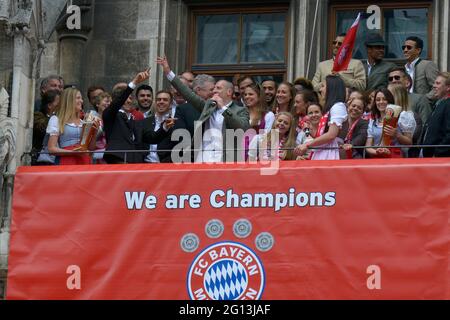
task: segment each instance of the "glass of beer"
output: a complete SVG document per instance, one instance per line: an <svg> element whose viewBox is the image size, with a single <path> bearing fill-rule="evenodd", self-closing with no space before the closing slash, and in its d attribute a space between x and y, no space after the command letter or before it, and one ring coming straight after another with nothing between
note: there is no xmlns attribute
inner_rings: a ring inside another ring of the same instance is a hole
<svg viewBox="0 0 450 320"><path fill-rule="evenodd" d="M396 128L400 114L402 110L402 107L395 105L392 104L388 104L385 113L386 113L385 117L383 121L382 144L385 146L390 146L392 142L393 137L386 135L384 131L386 125L387 126L388 125L394 128Z"/></svg>
<svg viewBox="0 0 450 320"><path fill-rule="evenodd" d="M91 142L96 136L97 129L94 125L94 122L97 117L95 116L93 112L89 112L89 113L85 115L84 119L82 122L82 130L79 145L80 143L80 151L87 151Z"/></svg>

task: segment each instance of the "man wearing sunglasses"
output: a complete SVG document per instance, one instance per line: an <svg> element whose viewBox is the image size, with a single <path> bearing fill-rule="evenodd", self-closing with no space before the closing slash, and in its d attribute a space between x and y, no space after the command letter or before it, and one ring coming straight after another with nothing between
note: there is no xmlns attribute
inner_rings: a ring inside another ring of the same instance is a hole
<svg viewBox="0 0 450 320"><path fill-rule="evenodd" d="M421 117L422 123L426 123L430 114L432 110L431 107L430 102L426 96L422 94L413 93L409 92L412 82L411 77L407 73L404 67L395 67L390 70L388 75L387 80L389 84L400 84L408 91L408 95L409 109L416 113Z"/></svg>
<svg viewBox="0 0 450 320"><path fill-rule="evenodd" d="M347 70L338 72L344 82L346 87L352 88L353 87L363 92L366 88L366 77L364 67L361 61L355 59L351 59L349 64ZM321 83L325 81L326 76L332 74L332 70L334 62L334 58L338 52L339 49L343 43L346 34L344 33L337 36L333 42L333 58L325 61L320 62L317 67L316 72L312 81L313 85L315 91L319 92Z"/></svg>
<svg viewBox="0 0 450 320"><path fill-rule="evenodd" d="M390 70L396 66L395 64L391 62L383 61L385 53L385 42L381 35L377 33L368 33L367 39L365 43L367 50L367 63L364 65L367 77L367 90L372 89L376 90L388 86L387 76Z"/></svg>
<svg viewBox="0 0 450 320"><path fill-rule="evenodd" d="M420 56L423 50L423 40L415 36L411 36L406 39L402 48L404 56L407 61L405 68L413 81L409 92L413 92L426 95L429 100L434 101L433 84L439 72L437 65L432 61L420 59Z"/></svg>

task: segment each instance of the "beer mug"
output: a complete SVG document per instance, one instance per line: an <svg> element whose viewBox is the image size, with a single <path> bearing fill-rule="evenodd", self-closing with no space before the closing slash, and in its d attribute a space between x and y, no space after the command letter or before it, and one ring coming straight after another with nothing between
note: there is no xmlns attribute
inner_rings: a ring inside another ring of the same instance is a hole
<svg viewBox="0 0 450 320"><path fill-rule="evenodd" d="M388 125L394 128L396 128L400 114L402 111L402 107L397 105L389 104L388 104L385 111L386 115L383 121L382 142L383 146L390 146L392 142L393 137L389 136L384 133L384 129L386 125Z"/></svg>
<svg viewBox="0 0 450 320"><path fill-rule="evenodd" d="M95 116L93 112L88 112L90 113L86 114L84 119L82 122L82 130L79 143L80 145L80 151L87 151L92 140L92 139L96 137L96 134L97 130L94 126L94 121L97 117Z"/></svg>

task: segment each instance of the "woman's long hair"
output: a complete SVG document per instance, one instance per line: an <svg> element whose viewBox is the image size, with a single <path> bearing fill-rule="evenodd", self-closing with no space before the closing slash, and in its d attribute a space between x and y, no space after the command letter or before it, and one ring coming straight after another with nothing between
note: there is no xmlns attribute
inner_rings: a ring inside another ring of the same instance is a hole
<svg viewBox="0 0 450 320"><path fill-rule="evenodd" d="M344 82L339 75L329 75L325 78L326 84L326 96L323 111L323 115L330 111L331 107L335 104L339 102L346 103L346 90Z"/></svg>
<svg viewBox="0 0 450 320"><path fill-rule="evenodd" d="M390 90L394 98L394 104L402 107L402 111L407 111L409 107L409 101L407 89L402 85L400 84L392 84L387 87L391 89Z"/></svg>
<svg viewBox="0 0 450 320"><path fill-rule="evenodd" d="M282 155L282 160L292 160L296 159L293 148L294 149L296 145L296 137L297 133L293 115L290 112L282 111L277 114L275 121L272 126L272 130L265 134L262 140L261 144L264 149L268 146L271 146L271 139L272 135L271 132L276 129L276 125L278 117L282 115L287 116L290 120L290 127L288 133L287 131L286 140L283 148L287 148L289 150L283 150ZM279 137L280 141L283 137Z"/></svg>
<svg viewBox="0 0 450 320"><path fill-rule="evenodd" d="M77 113L76 108L76 97L80 90L73 88L66 88L63 92L61 96L60 102L55 111L56 116L58 117L58 121L60 134L64 134L64 127L66 123L75 118L79 117L78 111Z"/></svg>
<svg viewBox="0 0 450 320"><path fill-rule="evenodd" d="M245 90L250 89L254 91L257 95L259 100L256 106L255 107L257 112L257 116L256 118L251 120L250 125L253 128L257 131L260 122L267 110L267 106L265 93L260 84L254 83L247 86ZM245 92L244 95L245 97Z"/></svg>

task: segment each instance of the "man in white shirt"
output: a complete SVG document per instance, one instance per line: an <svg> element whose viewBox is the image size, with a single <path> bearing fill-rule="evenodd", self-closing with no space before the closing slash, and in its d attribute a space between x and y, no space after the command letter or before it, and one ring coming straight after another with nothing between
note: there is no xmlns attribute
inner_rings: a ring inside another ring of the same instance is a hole
<svg viewBox="0 0 450 320"><path fill-rule="evenodd" d="M220 162L224 161L231 162L238 160L236 149L242 147L242 141L233 136L233 141L227 141L227 129L237 130L242 128L243 132L249 128L249 114L247 108L239 106L232 100L234 88L233 84L225 80L221 80L216 83L213 90L213 98L205 100L190 90L188 86L184 85L180 80L171 70L166 58L164 57L159 57L156 62L163 67L163 70L171 84L182 94L189 103L201 113L194 129L194 142L201 141L200 145L194 144L195 149L202 149L206 148L209 152L201 155L197 154L195 157L196 161L209 162ZM221 152L213 152L210 150L216 150ZM204 134L201 135L202 129Z"/></svg>
<svg viewBox="0 0 450 320"><path fill-rule="evenodd" d="M404 56L407 61L405 68L412 80L412 85L409 92L422 94L426 95L428 99L432 100L434 99L433 86L435 80L439 72L437 65L432 61L420 59L420 56L423 50L423 41L419 37L411 36L406 39L402 48Z"/></svg>
<svg viewBox="0 0 450 320"><path fill-rule="evenodd" d="M216 84L214 88L212 100L212 105L216 105L209 114L209 118L204 120L204 129L202 141L202 151L197 154L196 162L203 162L218 163L223 161L224 147L224 138L223 134L224 122L224 112L234 104L232 99L234 87L232 83L224 80L220 80ZM237 146L230 145L225 147L237 148ZM199 121L203 118L201 114Z"/></svg>
<svg viewBox="0 0 450 320"><path fill-rule="evenodd" d="M145 126L151 128L154 132L158 131L166 120L173 117L173 110L171 107L172 96L170 92L162 90L156 94L156 99L155 110L154 114L149 117L145 120ZM168 136L158 144L151 144L149 147L149 154L146 156L144 161L148 163L170 162L170 151L158 152L158 150L170 150L170 136Z"/></svg>

